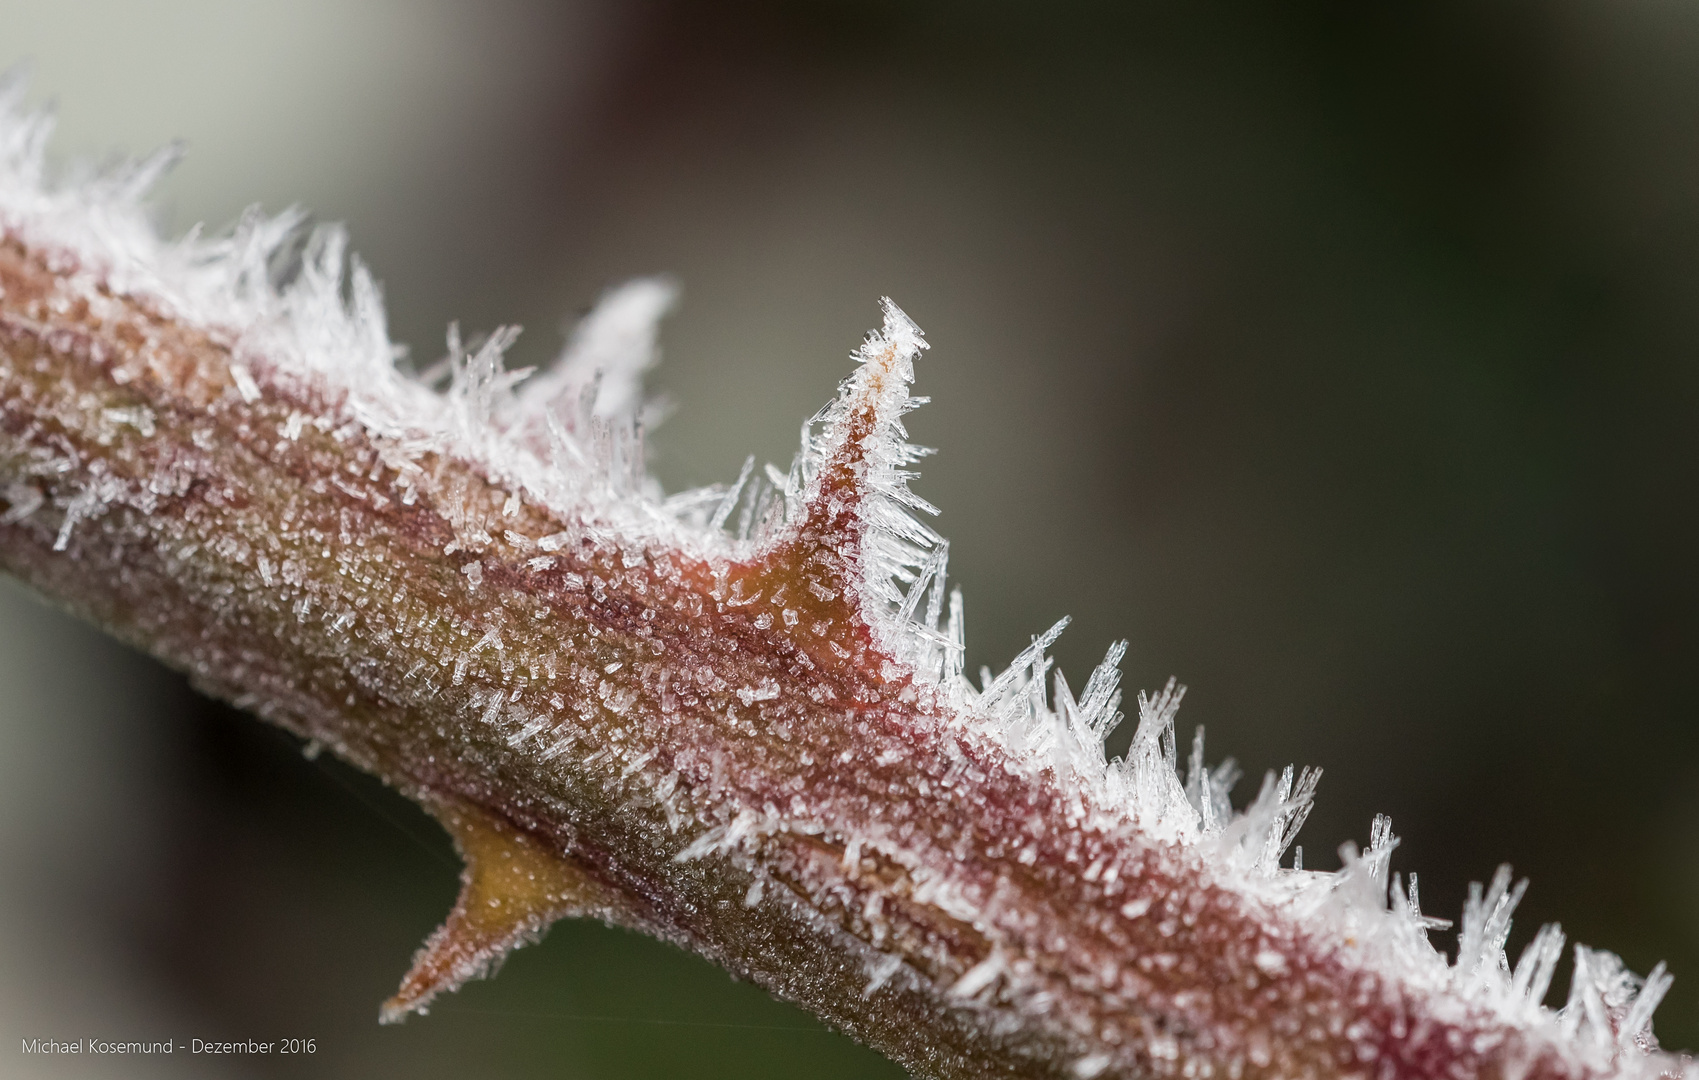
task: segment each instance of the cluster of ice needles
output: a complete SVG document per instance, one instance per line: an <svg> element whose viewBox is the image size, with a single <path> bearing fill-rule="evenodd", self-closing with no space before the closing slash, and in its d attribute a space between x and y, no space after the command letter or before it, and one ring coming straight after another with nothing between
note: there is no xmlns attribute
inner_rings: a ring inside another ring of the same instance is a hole
<svg viewBox="0 0 1699 1080"><path fill-rule="evenodd" d="M655 360L656 325L673 299L670 283L646 278L610 291L572 337L557 362L542 373L505 370L502 356L518 331L502 329L470 345L451 330L446 358L422 371L404 371L387 332L380 290L335 226L306 227L303 213L245 214L226 235L161 240L142 199L175 157L175 150L100 173L49 179L46 146L52 119L25 106L23 81L15 74L0 83L0 230L46 250L70 254L90 284L145 298L168 314L221 335L234 351L236 384L245 398L258 394L253 372L308 379L336 390L355 419L395 448L404 464L434 452L470 460L516 492L622 542L677 544L707 558L754 553L802 514L820 468L843 444L855 408L872 406L878 425L864 443L861 603L886 652L968 724L1002 741L1019 768L1051 769L1097 807L1124 814L1155 839L1196 848L1226 883L1287 910L1406 983L1489 1008L1603 1069L1626 1066L1618 1051L1652 1049L1650 1016L1671 983L1661 964L1642 980L1611 954L1576 946L1569 1001L1558 1012L1543 1007L1565 939L1556 925L1541 928L1512 967L1504 948L1523 887L1503 867L1486 888L1473 887L1462 915L1454 960L1429 944L1428 931L1448 924L1421 914L1414 874L1406 884L1388 870L1395 839L1385 818L1376 819L1367 849L1343 848L1343 869L1323 874L1282 862L1311 805L1319 772L1272 774L1242 812L1228 798L1238 773L1232 762L1206 766L1200 729L1184 769L1176 747L1175 716L1184 689L1172 684L1138 700L1137 729L1125 756L1105 762L1104 739L1122 718L1118 667L1126 645L1117 644L1076 695L1048 655L1066 620L1037 637L1000 675L983 669L977 686L966 676L962 594L946 588L948 543L918 516L937 512L908 489L909 466L927 451L909 444L900 417L924 400L908 395L913 361L926 342L909 318L886 300L883 328L869 336L837 398L804 426L801 448L788 470L747 462L735 481L665 497L644 466L643 435L655 412L642 396L641 375Z"/></svg>

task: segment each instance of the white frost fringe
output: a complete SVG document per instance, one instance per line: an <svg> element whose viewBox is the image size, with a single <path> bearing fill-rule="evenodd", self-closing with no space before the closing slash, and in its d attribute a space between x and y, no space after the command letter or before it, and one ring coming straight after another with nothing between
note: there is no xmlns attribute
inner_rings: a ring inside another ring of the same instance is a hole
<svg viewBox="0 0 1699 1080"><path fill-rule="evenodd" d="M101 172L49 179L45 151L53 123L48 112L26 108L24 79L15 73L0 80L0 229L43 250L69 253L86 284L145 298L178 319L207 329L232 348L238 390L249 399L259 392L252 371L303 378L345 395L346 406L363 425L395 446L404 483L412 461L428 451L462 457L595 535L676 545L706 557L748 555L798 519L855 406L872 403L879 425L866 446L862 603L886 650L977 731L1004 744L1016 768L1050 771L1076 785L1084 806L1205 854L1223 883L1286 911L1308 930L1434 1000L1436 1011L1463 1014L1485 1008L1587 1069L1626 1075L1699 1077L1691 1062L1656 1053L1650 1016L1672 981L1661 963L1643 980L1612 954L1576 946L1570 998L1558 1012L1543 1006L1565 939L1556 924L1542 927L1512 968L1503 949L1524 887L1502 866L1487 889L1473 885L1463 913L1455 962L1428 943L1427 932L1451 924L1421 914L1414 873L1405 888L1388 867L1396 839L1385 816L1376 818L1367 850L1345 845L1341 871L1321 873L1280 865L1311 805L1320 771L1269 775L1246 810L1235 812L1227 796L1239 772L1232 762L1206 767L1200 728L1182 775L1173 720L1184 691L1172 682L1154 697L1140 694L1137 730L1126 756L1105 763L1103 740L1122 718L1118 668L1126 643L1116 643L1076 697L1047 654L1067 620L1038 637L999 675L983 669L977 688L966 676L961 591L946 591L947 541L915 515L938 512L908 489L909 465L930 451L909 444L900 417L927 399L909 396L913 361L926 344L918 328L887 299L882 330L869 335L837 397L803 427L801 447L788 472L747 462L736 481L664 497L644 466L642 374L656 359L656 326L675 296L665 279L639 279L606 294L546 372L504 371L502 357L518 330L504 327L469 349L451 327L447 358L420 376L398 370L379 288L335 224L309 228L297 208L269 217L251 209L224 235L208 237L197 228L173 243L161 239L142 200L179 154L175 148ZM1256 959L1271 974L1284 969L1285 957L1273 953ZM475 528L456 543L489 543Z"/></svg>

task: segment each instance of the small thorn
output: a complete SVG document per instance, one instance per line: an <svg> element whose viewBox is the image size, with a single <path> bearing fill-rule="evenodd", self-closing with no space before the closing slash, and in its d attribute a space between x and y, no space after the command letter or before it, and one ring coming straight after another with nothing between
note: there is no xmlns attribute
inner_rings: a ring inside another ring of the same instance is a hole
<svg viewBox="0 0 1699 1080"><path fill-rule="evenodd" d="M827 670L845 670L866 656L872 641L870 623L861 605L869 573L878 574L877 557L868 553L866 539L875 529L873 503L889 498L902 440L900 418L908 405L913 360L927 343L908 317L886 300L884 330L870 335L857 354L861 364L841 388L839 397L815 418L827 424L818 444L820 458L799 495L799 518L766 550L751 560L731 566L714 595L718 602L747 608L759 628L788 636L817 665ZM711 524L722 525L752 468L747 463L737 485L726 495Z"/></svg>
<svg viewBox="0 0 1699 1080"><path fill-rule="evenodd" d="M456 801L426 804L452 836L465 862L461 892L452 913L419 950L396 995L384 1003L379 1014L382 1024L398 1023L414 1012L421 1012L437 994L453 990L472 979L486 976L513 949L538 941L551 923L567 916L592 916L619 923L633 923L614 890L596 879L577 858L550 850L543 842L486 811Z"/></svg>

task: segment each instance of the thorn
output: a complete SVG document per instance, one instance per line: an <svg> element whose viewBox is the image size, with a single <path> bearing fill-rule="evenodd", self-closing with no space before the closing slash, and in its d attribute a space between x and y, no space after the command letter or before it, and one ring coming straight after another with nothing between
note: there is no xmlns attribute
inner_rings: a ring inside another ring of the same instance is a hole
<svg viewBox="0 0 1699 1080"><path fill-rule="evenodd" d="M876 498L892 498L891 476L904 446L900 418L909 405L914 358L928 345L908 316L886 299L883 331L870 334L856 355L861 364L843 384L838 397L815 418L826 423L819 437L819 464L806 479L799 518L763 554L729 569L726 598L764 596L762 609L751 609L751 618L767 617L756 625L788 636L818 665L828 670L851 669L866 658L871 641L870 621L863 609L868 574L879 571L864 542L877 526L869 519ZM715 520L722 522L735 495L729 493ZM740 491L751 467L747 463L733 492Z"/></svg>
<svg viewBox="0 0 1699 1080"><path fill-rule="evenodd" d="M380 1023L399 1023L411 1013L422 1012L437 994L454 990L466 982L489 974L511 950L538 941L551 923L561 918L590 916L628 925L638 921L629 915L615 891L591 875L583 863L569 855L554 852L536 838L488 812L461 802L430 801L426 805L451 834L465 862L460 896L444 924L433 933L416 955L396 994L380 1009Z"/></svg>

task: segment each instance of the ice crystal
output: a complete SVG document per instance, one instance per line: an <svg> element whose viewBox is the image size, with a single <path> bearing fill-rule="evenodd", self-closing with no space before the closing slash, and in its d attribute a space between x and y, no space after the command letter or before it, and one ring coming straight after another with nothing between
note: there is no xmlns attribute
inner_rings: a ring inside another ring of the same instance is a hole
<svg viewBox="0 0 1699 1080"><path fill-rule="evenodd" d="M428 454L463 459L511 492L497 513L444 498L467 587L488 589L495 574L476 556L498 538L524 552L531 571L554 573L562 552L590 540L637 566L644 550L675 550L715 568L720 610L748 607L754 628L811 632L840 649L819 605L850 600L870 631L887 684L905 680L969 742L997 746L1003 768L1063 784L1078 819L1108 832L1123 828L1196 858L1213 884L1286 920L1339 957L1432 999L1440 1016L1482 1010L1588 1070L1659 1071L1650 1015L1670 983L1662 965L1641 980L1611 954L1576 946L1569 999L1560 1011L1543 1006L1565 941L1556 925L1540 929L1513 967L1504 948L1524 886L1502 867L1488 886L1471 888L1452 958L1429 944L1428 931L1448 925L1422 913L1414 874L1406 885L1389 867L1396 841L1387 818L1376 818L1366 850L1346 844L1338 872L1303 870L1301 851L1284 864L1316 794L1319 770L1271 772L1242 811L1230 802L1238 767L1206 762L1201 728L1181 763L1175 722L1185 689L1174 682L1137 698L1136 730L1125 755L1105 761L1104 739L1122 721L1118 642L1076 693L1048 655L1067 620L1038 635L1002 672L966 677L963 596L948 583L948 543L924 520L938 512L909 489L910 467L929 451L909 443L901 418L926 400L909 394L914 362L927 344L919 328L889 299L836 398L806 423L789 469L747 461L733 482L666 496L644 466L644 431L657 417L641 388L674 287L645 278L610 291L579 326L556 362L543 372L507 371L502 358L518 331L507 327L471 344L451 327L444 361L415 376L398 368L377 284L335 226L306 227L302 213L247 213L226 235L159 239L140 200L174 155L172 150L79 182L52 183L45 162L49 117L24 108L21 79L0 85L0 226L9 237L72 258L71 274L148 303L228 344L236 393L252 404L278 381L322 389L383 446L407 504ZM474 678L469 700L480 722L545 764L569 752L618 766L622 779L650 767L653 757L582 743L573 726L548 719L567 699L522 697L526 679L554 686L557 670L517 672L500 628L446 627L460 648L438 660L446 686ZM826 578L806 578L813 599L788 601L742 580L727 584L725 567L793 544L816 511L853 517L833 555L854 572L841 599ZM806 814L771 806L735 808L677 851L680 864L742 849L781 829L819 831ZM681 674L681 692L729 694L728 723L779 698L779 684L702 665ZM950 984L947 997L969 1003L1024 978L1019 962L994 948ZM972 921L984 904L941 867L909 866L915 897ZM566 658L567 674L615 716L638 700L616 661L592 669ZM57 550L116 496L97 479L62 501ZM884 924L871 911L864 997L906 976L900 957L878 951ZM160 419L142 405L104 410L111 439L152 434ZM1300 964L1296 944L1272 937L1249 960L1266 977L1284 977ZM570 530L534 538L505 525L528 500L546 508ZM0 525L24 521L44 504L34 485L12 483ZM1175 916L1140 893L1115 905L1125 920L1157 919L1164 936ZM864 850L892 857L898 847L871 833L845 839L844 867L858 867ZM678 765L655 781L653 796L675 830L686 817L675 805ZM592 572L561 571L562 588L605 600L606 581ZM262 581L300 583L300 568L262 556L254 564ZM278 428L281 439L297 441L320 419L293 412ZM752 877L743 904L754 909L783 893ZM1075 1076L1097 1076L1112 1060L1094 1052L1073 1062ZM1101 859L1084 871L1085 881L1111 881L1121 868ZM1173 953L1151 952L1140 963L1161 970L1181 961ZM486 687L475 679L490 664L508 681ZM351 609L330 616L343 631L360 616ZM306 620L315 599L296 598L295 618ZM1161 1061L1165 1036L1150 1036L1150 1055Z"/></svg>

